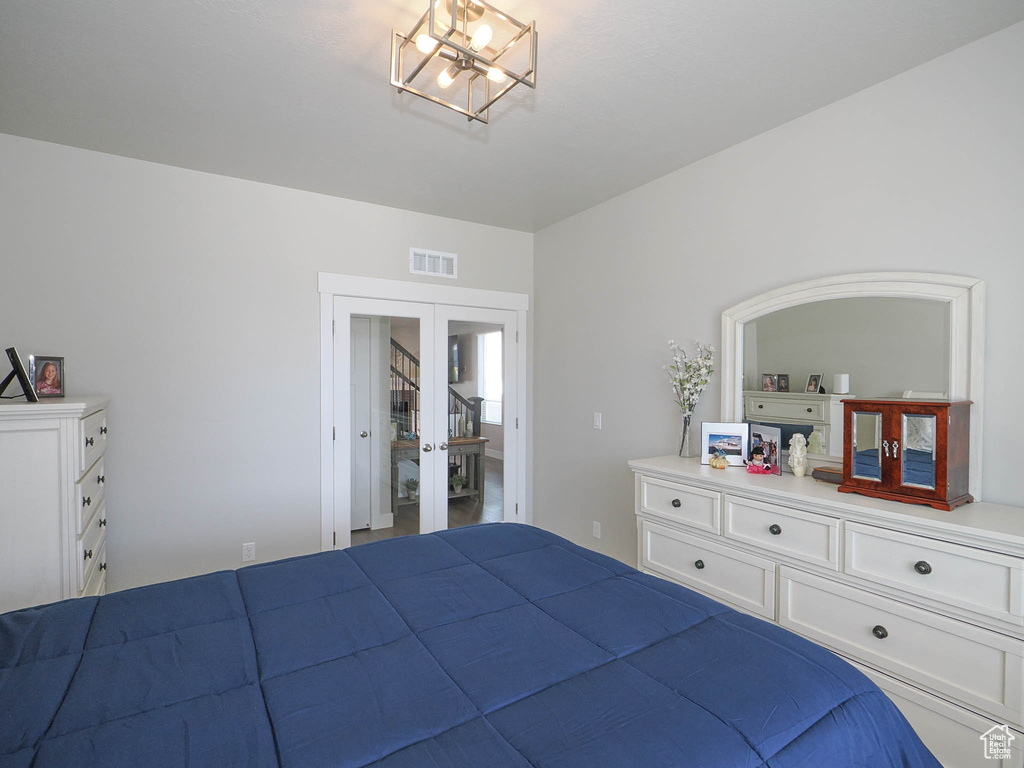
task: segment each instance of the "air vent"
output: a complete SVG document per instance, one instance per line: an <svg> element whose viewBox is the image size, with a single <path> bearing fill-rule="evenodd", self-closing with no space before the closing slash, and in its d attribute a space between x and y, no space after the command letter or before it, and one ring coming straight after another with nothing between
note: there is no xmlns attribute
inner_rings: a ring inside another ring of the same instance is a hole
<svg viewBox="0 0 1024 768"><path fill-rule="evenodd" d="M410 248L410 273L417 274L457 279L457 254L438 252L415 248Z"/></svg>

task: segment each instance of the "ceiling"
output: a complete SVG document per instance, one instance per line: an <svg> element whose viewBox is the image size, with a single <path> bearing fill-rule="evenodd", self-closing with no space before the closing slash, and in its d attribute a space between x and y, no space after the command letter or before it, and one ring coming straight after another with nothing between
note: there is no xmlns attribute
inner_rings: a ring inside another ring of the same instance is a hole
<svg viewBox="0 0 1024 768"><path fill-rule="evenodd" d="M45 0L1 0L0 5L0 132L214 173L527 231L538 229L1024 19L1024 0L561 0L490 0L522 21L536 20L539 38L537 89L517 87L493 107L486 126L408 94L399 95L389 84L391 29L408 30L427 6L422 0Z"/></svg>

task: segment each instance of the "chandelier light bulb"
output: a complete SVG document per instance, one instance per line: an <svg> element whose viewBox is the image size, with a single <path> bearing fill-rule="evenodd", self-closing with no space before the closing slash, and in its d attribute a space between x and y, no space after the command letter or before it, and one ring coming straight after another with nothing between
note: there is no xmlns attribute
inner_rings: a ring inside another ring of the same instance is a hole
<svg viewBox="0 0 1024 768"><path fill-rule="evenodd" d="M507 78L504 72L494 66L488 69L487 78L491 81L497 84L503 83Z"/></svg>
<svg viewBox="0 0 1024 768"><path fill-rule="evenodd" d="M438 41L432 38L427 34L421 34L416 37L416 46L419 51L425 54L433 53L439 45Z"/></svg>
<svg viewBox="0 0 1024 768"><path fill-rule="evenodd" d="M493 31L489 25L483 24L476 31L471 39L469 47L474 51L478 52L486 46L491 40L493 35Z"/></svg>
<svg viewBox="0 0 1024 768"><path fill-rule="evenodd" d="M459 72L460 71L457 65L454 63L440 73L437 78L437 83L442 89L446 89L451 86Z"/></svg>

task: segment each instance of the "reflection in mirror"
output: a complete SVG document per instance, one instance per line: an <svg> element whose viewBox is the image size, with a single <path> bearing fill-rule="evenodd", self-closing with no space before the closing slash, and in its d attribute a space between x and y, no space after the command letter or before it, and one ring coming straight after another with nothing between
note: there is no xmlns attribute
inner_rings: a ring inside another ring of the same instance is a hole
<svg viewBox="0 0 1024 768"><path fill-rule="evenodd" d="M936 475L936 415L925 415L903 414L902 427L903 445L902 472L902 484L931 489L935 489Z"/></svg>
<svg viewBox="0 0 1024 768"><path fill-rule="evenodd" d="M881 482L882 477L881 462L882 457L881 444L881 413L855 412L853 414L853 449L854 453L853 470L853 477Z"/></svg>
<svg viewBox="0 0 1024 768"><path fill-rule="evenodd" d="M745 387L748 391L761 389L761 373L788 373L792 391L803 392L810 373L824 373L822 383L828 393L832 393L833 374L849 374L851 396L862 398L899 397L906 390L949 391L949 357L950 311L947 303L899 297L854 297L815 302L777 310L745 324L743 356Z"/></svg>

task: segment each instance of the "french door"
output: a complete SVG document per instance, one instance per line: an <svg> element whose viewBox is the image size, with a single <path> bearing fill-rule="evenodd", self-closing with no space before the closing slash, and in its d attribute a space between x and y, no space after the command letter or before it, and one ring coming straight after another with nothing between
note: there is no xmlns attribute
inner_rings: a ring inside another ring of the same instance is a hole
<svg viewBox="0 0 1024 768"><path fill-rule="evenodd" d="M333 418L331 447L333 456L333 546L343 548L372 530L374 538L429 532L478 522L517 519L520 478L518 414L521 373L517 340L517 315L515 311L347 296L333 296Z"/></svg>

